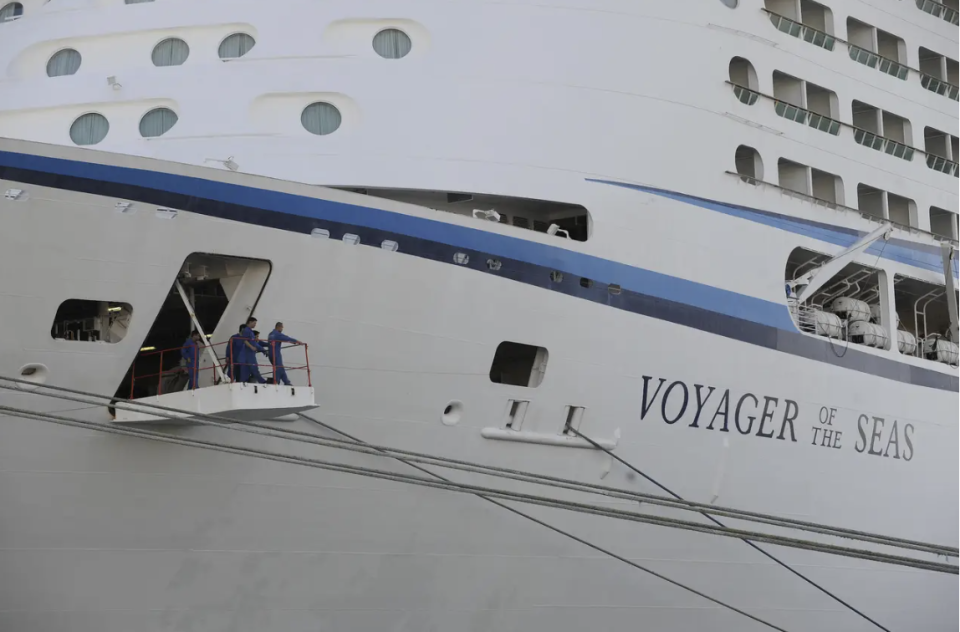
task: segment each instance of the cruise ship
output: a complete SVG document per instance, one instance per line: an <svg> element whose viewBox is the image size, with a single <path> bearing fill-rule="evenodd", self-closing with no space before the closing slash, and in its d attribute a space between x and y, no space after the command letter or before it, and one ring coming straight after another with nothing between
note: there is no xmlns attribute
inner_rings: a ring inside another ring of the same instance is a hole
<svg viewBox="0 0 960 632"><path fill-rule="evenodd" d="M958 629L958 338L957 334L958 144L958 0L569 0L562 2L457 0L0 0L0 606L3 632L565 632L635 630L658 632L938 632ZM252 316L263 340L279 321L293 340L282 353L291 385L230 380L230 340ZM200 331L197 387L177 383L184 339ZM932 545L900 564L902 540ZM835 536L829 528L877 535L873 544Z"/></svg>

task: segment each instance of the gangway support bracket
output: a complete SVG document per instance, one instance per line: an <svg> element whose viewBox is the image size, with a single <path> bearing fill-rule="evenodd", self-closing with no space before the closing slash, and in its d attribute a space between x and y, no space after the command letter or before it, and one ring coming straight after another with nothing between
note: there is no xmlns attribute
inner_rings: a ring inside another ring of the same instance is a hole
<svg viewBox="0 0 960 632"><path fill-rule="evenodd" d="M861 239L822 265L808 272L791 283L793 287L805 285L797 298L797 303L801 304L811 297L842 270L849 263L876 241L882 238L887 240L894 229L890 224L884 224Z"/></svg>
<svg viewBox="0 0 960 632"><path fill-rule="evenodd" d="M204 415L212 415L244 421L271 420L317 408L314 388L306 386L287 386L281 385L225 382L218 385L169 393L132 400L129 408L116 407L116 416L113 423L182 423L188 423ZM178 410L179 414L137 405L139 403L160 406ZM171 420L170 414L177 418Z"/></svg>
<svg viewBox="0 0 960 632"><path fill-rule="evenodd" d="M226 381L228 379L224 373L219 361L215 353L210 345L209 341L196 315L192 304L179 280L175 280L174 284L188 312L196 330L200 335L202 343L206 352L207 352L221 382Z"/></svg>

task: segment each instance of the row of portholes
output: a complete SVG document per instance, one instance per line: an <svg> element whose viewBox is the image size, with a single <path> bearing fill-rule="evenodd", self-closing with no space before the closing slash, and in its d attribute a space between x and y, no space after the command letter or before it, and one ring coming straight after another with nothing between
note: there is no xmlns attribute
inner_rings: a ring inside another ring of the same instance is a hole
<svg viewBox="0 0 960 632"><path fill-rule="evenodd" d="M359 235L351 233L345 233L342 237L343 242L352 245L360 245L361 241ZM461 265L467 265L470 260L469 254L462 252L456 252L453 256L454 263ZM380 247L386 251L396 252L399 247L398 242L391 240L383 240ZM486 261L487 268L492 271L499 271L503 265L499 259L491 258ZM315 228L310 232L311 236L319 238L330 238L329 229ZM562 283L564 277L562 272L554 270L550 272L550 280L555 283ZM608 292L613 295L621 295L622 289L619 284L608 284ZM593 287L594 282L590 279L581 276L579 282L580 286L588 289Z"/></svg>
<svg viewBox="0 0 960 632"><path fill-rule="evenodd" d="M333 105L325 102L319 102L308 105L301 113L301 124L309 132L316 135L326 135L334 132L340 127L342 120L341 112ZM95 145L103 141L109 131L109 121L101 114L93 112L81 115L72 123L70 130L70 138L77 145ZM178 115L170 108L160 107L148 111L140 120L139 129L140 135L145 138L153 138L165 135L178 121Z"/></svg>
<svg viewBox="0 0 960 632"><path fill-rule="evenodd" d="M411 39L403 32L393 28L380 31L373 37L373 49L382 57L389 59L400 59L410 52L412 46ZM162 67L183 65L191 53L189 46L184 40L177 38L167 38L157 44L152 51L151 58L155 66ZM81 66L82 56L76 49L66 48L56 52L48 61L46 69L48 77L66 76L75 74ZM218 54L221 60L237 59L244 56L257 44L253 37L245 33L233 33L223 40L218 49Z"/></svg>

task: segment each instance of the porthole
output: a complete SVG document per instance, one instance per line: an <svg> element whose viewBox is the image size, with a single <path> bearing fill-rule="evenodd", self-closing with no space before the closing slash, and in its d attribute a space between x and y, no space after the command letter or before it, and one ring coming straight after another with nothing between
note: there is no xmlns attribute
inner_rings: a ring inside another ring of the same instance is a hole
<svg viewBox="0 0 960 632"><path fill-rule="evenodd" d="M75 74L78 70L81 64L81 56L79 52L73 49L67 48L59 51L52 56L48 62L46 69L48 77L66 76Z"/></svg>
<svg viewBox="0 0 960 632"><path fill-rule="evenodd" d="M397 29L389 28L379 32L374 36L372 44L375 51L379 56L388 59L399 59L405 57L410 51L412 47L412 42L407 34Z"/></svg>
<svg viewBox="0 0 960 632"><path fill-rule="evenodd" d="M4 5L0 10L0 23L12 21L22 16L23 12L23 5L19 2L14 2Z"/></svg>
<svg viewBox="0 0 960 632"><path fill-rule="evenodd" d="M182 65L188 58L190 50L188 45L184 40L176 38L169 38L162 41L155 46L152 53L152 61L155 66L161 67Z"/></svg>
<svg viewBox="0 0 960 632"><path fill-rule="evenodd" d="M555 283L562 283L563 279L563 274L559 271L551 271L550 276L551 281Z"/></svg>
<svg viewBox="0 0 960 632"><path fill-rule="evenodd" d="M242 57L250 51L254 47L256 42L253 37L245 33L235 33L224 39L219 46L218 52L220 59L234 59Z"/></svg>
<svg viewBox="0 0 960 632"><path fill-rule="evenodd" d="M491 259L486 260L486 264L489 270L494 271L499 271L502 266L502 262L498 259Z"/></svg>
<svg viewBox="0 0 960 632"><path fill-rule="evenodd" d="M451 426L459 422L462 416L463 408L462 402L454 400L448 403L445 407L441 417L441 420L444 425Z"/></svg>
<svg viewBox="0 0 960 632"><path fill-rule="evenodd" d="M178 117L176 113L167 108L155 108L144 115L141 119L139 126L139 130L142 137L147 138L157 137L161 136L171 129L178 122Z"/></svg>
<svg viewBox="0 0 960 632"><path fill-rule="evenodd" d="M722 4L731 9L734 9L738 7L739 1L740 0L720 0Z"/></svg>
<svg viewBox="0 0 960 632"><path fill-rule="evenodd" d="M460 265L465 265L469 263L469 255L465 253L461 252L454 253L453 260L454 262Z"/></svg>
<svg viewBox="0 0 960 632"><path fill-rule="evenodd" d="M98 144L105 138L109 130L109 123L105 117L98 113L88 113L77 118L71 126L70 131L70 138L77 145L81 146Z"/></svg>
<svg viewBox="0 0 960 632"><path fill-rule="evenodd" d="M593 282L591 279L582 277L580 279L580 286L584 288L590 288L593 286Z"/></svg>
<svg viewBox="0 0 960 632"><path fill-rule="evenodd" d="M307 106L302 112L301 117L302 126L311 133L317 135L327 135L333 133L340 127L342 120L341 113L336 107L329 103L323 102L318 102Z"/></svg>
<svg viewBox="0 0 960 632"><path fill-rule="evenodd" d="M28 384L20 383L16 383L17 388L24 390L33 390L47 381L49 375L49 371L46 365L39 363L31 363L21 367L19 373L19 379L29 383Z"/></svg>

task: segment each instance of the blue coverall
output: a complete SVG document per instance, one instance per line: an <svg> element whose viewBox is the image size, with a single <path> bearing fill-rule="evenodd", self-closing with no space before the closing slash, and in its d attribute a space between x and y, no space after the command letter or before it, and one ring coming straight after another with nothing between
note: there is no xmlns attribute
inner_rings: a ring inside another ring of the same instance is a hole
<svg viewBox="0 0 960 632"><path fill-rule="evenodd" d="M275 329L268 335L270 359L274 366L274 383L276 384L281 382L285 385L291 385L283 365L281 348L283 342L294 343L298 343L299 341L280 332Z"/></svg>
<svg viewBox="0 0 960 632"><path fill-rule="evenodd" d="M240 381L242 373L243 351L244 347L243 340L240 334L235 334L229 339L228 356L227 360L228 362L227 372L229 377L234 381Z"/></svg>
<svg viewBox="0 0 960 632"><path fill-rule="evenodd" d="M195 389L198 385L198 347L197 342L192 339L192 337L188 337L181 350L181 355L186 363L186 367L189 377L189 389Z"/></svg>
<svg viewBox="0 0 960 632"><path fill-rule="evenodd" d="M247 343L264 351L262 344L255 340L255 336L251 327L245 327L240 338L242 346L240 381L244 383L248 382L251 377L256 378L257 382L262 383L266 381L260 374L257 364L256 352L248 347Z"/></svg>

